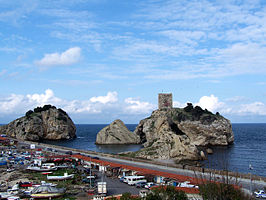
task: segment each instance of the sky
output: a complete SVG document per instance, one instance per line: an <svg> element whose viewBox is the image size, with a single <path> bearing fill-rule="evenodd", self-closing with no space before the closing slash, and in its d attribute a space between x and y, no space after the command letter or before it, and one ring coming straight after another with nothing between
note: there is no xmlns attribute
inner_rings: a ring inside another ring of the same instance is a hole
<svg viewBox="0 0 266 200"><path fill-rule="evenodd" d="M173 93L174 107L184 107L188 101L214 112L218 112L234 123L266 123L266 1L262 0L208 0L75 0L0 0L0 123L4 124L24 115L28 110L47 104L54 105L66 111L75 123L94 124L98 123L107 124L118 118L127 123L137 123L157 109L158 93Z"/></svg>

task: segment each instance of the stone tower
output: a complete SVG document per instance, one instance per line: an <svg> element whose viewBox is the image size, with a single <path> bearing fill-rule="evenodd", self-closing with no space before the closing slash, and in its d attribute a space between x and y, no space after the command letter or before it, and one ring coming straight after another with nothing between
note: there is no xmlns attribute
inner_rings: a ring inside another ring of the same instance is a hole
<svg viewBox="0 0 266 200"><path fill-rule="evenodd" d="M168 109L173 107L172 94L173 93L159 93L158 96L158 108L161 109Z"/></svg>

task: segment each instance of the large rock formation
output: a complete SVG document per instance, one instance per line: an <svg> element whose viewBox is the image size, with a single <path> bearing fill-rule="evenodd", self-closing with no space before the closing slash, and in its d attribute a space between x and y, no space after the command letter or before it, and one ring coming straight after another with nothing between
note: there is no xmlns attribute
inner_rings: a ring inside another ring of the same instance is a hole
<svg viewBox="0 0 266 200"><path fill-rule="evenodd" d="M104 128L97 134L96 143L97 144L136 144L140 142L139 136L135 134L128 130L124 123L120 120L119 119L112 122L112 123Z"/></svg>
<svg viewBox="0 0 266 200"><path fill-rule="evenodd" d="M76 137L76 128L74 124L66 112L59 108L58 110L55 106L48 105L43 106L45 107L38 107L33 110L35 111L28 111L25 116L15 120L6 125L0 127L0 134L6 134L9 136L19 139L25 140L38 141L44 139L52 140L69 139Z"/></svg>
<svg viewBox="0 0 266 200"><path fill-rule="evenodd" d="M219 113L213 114L207 110L202 110L198 105L194 108L192 104L188 104L188 106L183 109L179 108L166 109L153 111L152 116L140 121L139 125L136 128L135 133L140 136L141 142L144 143L144 148L139 151L134 153L135 156L150 159L175 159L177 162L185 160L196 160L200 159L200 149L214 145L227 145L233 143L234 137L230 121L221 116Z"/></svg>

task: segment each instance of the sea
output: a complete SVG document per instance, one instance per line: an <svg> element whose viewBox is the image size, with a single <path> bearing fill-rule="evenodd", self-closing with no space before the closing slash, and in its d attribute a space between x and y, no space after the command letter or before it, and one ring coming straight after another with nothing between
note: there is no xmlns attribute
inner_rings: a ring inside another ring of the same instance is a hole
<svg viewBox="0 0 266 200"><path fill-rule="evenodd" d="M212 155L208 155L208 159L204 161L200 161L203 167L221 170L227 170L242 173L250 173L265 177L266 177L266 123L233 123L232 126L235 138L234 144L224 147L212 147L214 152ZM46 143L78 149L115 154L127 151L137 151L144 147L141 145L96 145L95 142L97 133L108 124L76 124L77 133L76 131L77 138L72 140L56 141L43 141ZM137 125L138 124L126 124L126 125L130 131L134 131Z"/></svg>
<svg viewBox="0 0 266 200"><path fill-rule="evenodd" d="M250 173L266 177L266 124L262 123L257 124L233 123L232 126L235 138L235 142L231 145L226 147L214 147L212 148L214 152L212 155L208 155L208 160L202 161L202 165L206 168L209 168L223 170L227 170L242 173ZM142 148L142 145L95 145L96 137L97 133L103 128L108 125L104 124L76 124L77 132L77 138L73 140L63 141L46 141L46 143L78 149L89 150L98 152L102 152L114 154L121 152L130 151L136 151ZM129 130L133 131L138 124L127 124Z"/></svg>

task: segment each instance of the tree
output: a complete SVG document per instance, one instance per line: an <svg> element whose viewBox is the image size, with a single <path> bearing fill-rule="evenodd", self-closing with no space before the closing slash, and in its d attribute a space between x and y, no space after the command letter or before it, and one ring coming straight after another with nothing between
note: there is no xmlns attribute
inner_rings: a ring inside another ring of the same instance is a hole
<svg viewBox="0 0 266 200"><path fill-rule="evenodd" d="M187 106L184 108L185 112L191 112L193 110L193 106L192 103L187 103Z"/></svg>
<svg viewBox="0 0 266 200"><path fill-rule="evenodd" d="M146 200L186 200L188 199L185 193L185 192L178 190L173 186L159 186L161 187L153 188L152 188L151 192L147 195Z"/></svg>
<svg viewBox="0 0 266 200"><path fill-rule="evenodd" d="M33 112L34 111L30 110L26 112L26 117L30 117L30 116Z"/></svg>
<svg viewBox="0 0 266 200"><path fill-rule="evenodd" d="M230 184L224 183L218 183L207 181L209 182L204 183L199 186L200 194L203 198L205 200L248 200L253 198L247 195L238 188Z"/></svg>
<svg viewBox="0 0 266 200"><path fill-rule="evenodd" d="M120 200L140 200L140 198L132 196L130 192L126 192L125 194L124 192L120 198ZM117 198L115 197L112 197L108 198L108 200L117 200Z"/></svg>

